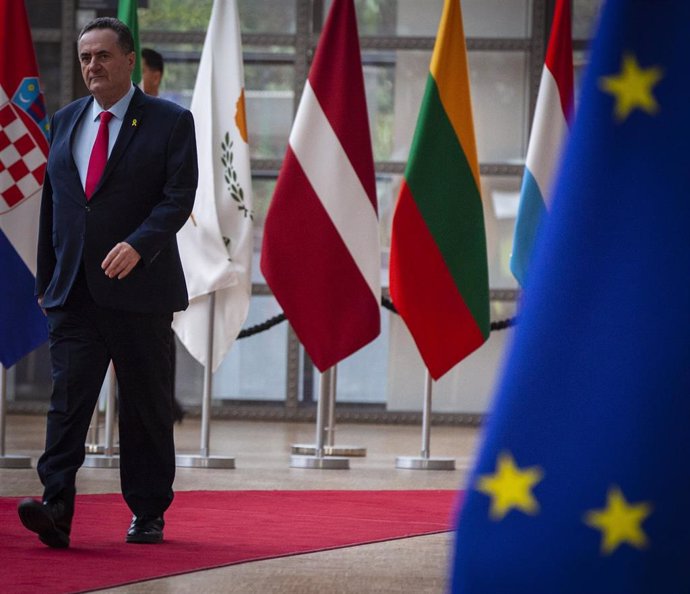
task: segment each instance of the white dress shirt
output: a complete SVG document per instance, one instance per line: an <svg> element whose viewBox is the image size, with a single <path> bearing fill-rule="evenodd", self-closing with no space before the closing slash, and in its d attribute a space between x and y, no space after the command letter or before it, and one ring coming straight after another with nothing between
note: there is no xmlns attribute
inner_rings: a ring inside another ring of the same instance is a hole
<svg viewBox="0 0 690 594"><path fill-rule="evenodd" d="M78 124L73 143L72 154L80 176L82 187L85 187L88 166L92 149L100 123L100 115L104 110L94 98L90 109L86 109ZM107 110L113 114L108 126L109 137L108 148L108 156L110 156L118 135L135 89L132 84L129 91L117 102Z"/></svg>

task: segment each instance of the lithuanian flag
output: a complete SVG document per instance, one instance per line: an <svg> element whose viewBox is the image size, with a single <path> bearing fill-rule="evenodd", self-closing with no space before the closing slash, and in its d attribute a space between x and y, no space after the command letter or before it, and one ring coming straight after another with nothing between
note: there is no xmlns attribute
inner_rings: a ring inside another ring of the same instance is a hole
<svg viewBox="0 0 690 594"><path fill-rule="evenodd" d="M405 174L393 218L390 267L390 291L393 302L409 329L432 378L437 379L486 341L490 333L488 279L485 232L480 191L480 182L471 107L468 68L460 4L460 0L446 0L430 67L430 71Z"/></svg>

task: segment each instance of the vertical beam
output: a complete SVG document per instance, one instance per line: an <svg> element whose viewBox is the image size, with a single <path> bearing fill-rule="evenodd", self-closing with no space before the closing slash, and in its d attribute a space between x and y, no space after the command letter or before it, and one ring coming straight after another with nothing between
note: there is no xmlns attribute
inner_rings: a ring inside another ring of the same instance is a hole
<svg viewBox="0 0 690 594"><path fill-rule="evenodd" d="M76 59L76 52L75 48L76 38L75 24L76 16L76 0L62 0L61 54L60 69L60 104L65 105L72 101L74 97L74 78Z"/></svg>

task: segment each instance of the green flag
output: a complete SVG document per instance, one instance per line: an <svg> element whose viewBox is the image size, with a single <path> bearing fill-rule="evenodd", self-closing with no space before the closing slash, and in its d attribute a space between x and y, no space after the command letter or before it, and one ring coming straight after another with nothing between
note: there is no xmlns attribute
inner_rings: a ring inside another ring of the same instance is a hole
<svg viewBox="0 0 690 594"><path fill-rule="evenodd" d="M137 12L137 0L119 0L118 7L118 19L128 26L132 34L134 40L135 62L135 66L132 75L132 81L136 84L141 83L141 58Z"/></svg>

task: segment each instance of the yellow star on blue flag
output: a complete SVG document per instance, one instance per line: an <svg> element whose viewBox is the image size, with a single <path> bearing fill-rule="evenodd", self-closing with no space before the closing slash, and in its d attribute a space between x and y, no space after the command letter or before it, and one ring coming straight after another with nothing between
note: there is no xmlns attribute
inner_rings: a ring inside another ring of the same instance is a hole
<svg viewBox="0 0 690 594"><path fill-rule="evenodd" d="M614 114L617 120L624 121L636 108L653 116L658 111L659 107L653 92L654 87L663 77L662 69L658 67L641 68L634 55L627 53L623 55L620 73L600 77L600 86L602 90L612 95L615 100Z"/></svg>
<svg viewBox="0 0 690 594"><path fill-rule="evenodd" d="M519 468L510 453L504 452L498 456L496 473L479 476L476 489L490 497L491 501L490 516L496 520L502 519L510 510L514 509L530 515L538 513L539 507L538 502L533 493L533 489L542 479L543 474L540 468L536 467L524 468Z"/></svg>
<svg viewBox="0 0 690 594"><path fill-rule="evenodd" d="M588 511L585 516L585 523L591 527L601 531L602 535L601 550L603 554L611 554L620 546L625 543L637 548L645 548L649 543L645 532L642 527L642 523L650 514L652 510L650 504L646 502L631 504L627 502L619 487L615 486L608 491L606 508Z"/></svg>

